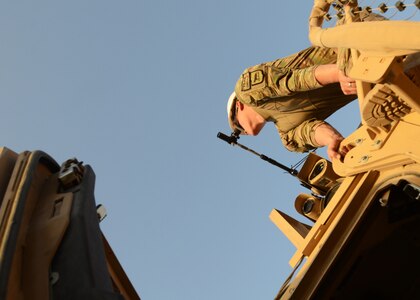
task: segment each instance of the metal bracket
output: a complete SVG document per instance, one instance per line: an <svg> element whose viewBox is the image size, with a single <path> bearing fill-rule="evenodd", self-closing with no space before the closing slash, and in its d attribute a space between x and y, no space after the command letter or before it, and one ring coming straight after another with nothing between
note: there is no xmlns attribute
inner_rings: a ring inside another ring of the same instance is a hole
<svg viewBox="0 0 420 300"><path fill-rule="evenodd" d="M66 189L73 187L81 183L81 182L83 178L84 170L83 162L79 162L76 158L71 158L73 159L69 159L62 164L60 170L58 177L59 180L63 187Z"/></svg>

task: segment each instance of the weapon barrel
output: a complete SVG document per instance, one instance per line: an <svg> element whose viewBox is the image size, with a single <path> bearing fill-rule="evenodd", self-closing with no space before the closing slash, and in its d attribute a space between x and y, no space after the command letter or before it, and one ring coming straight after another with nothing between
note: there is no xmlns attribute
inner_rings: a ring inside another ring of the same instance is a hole
<svg viewBox="0 0 420 300"><path fill-rule="evenodd" d="M230 144L238 146L243 149L255 155L260 157L263 160L268 162L273 165L278 167L286 171L290 174L296 177L298 173L296 169L290 168L263 154L261 154L237 142L238 137L234 136L235 135L228 136L222 133L223 132L218 132L217 137L221 139Z"/></svg>
<svg viewBox="0 0 420 300"><path fill-rule="evenodd" d="M222 133L223 132L218 132L217 137L230 144L235 143L237 142L237 138L236 138L233 136L228 136Z"/></svg>

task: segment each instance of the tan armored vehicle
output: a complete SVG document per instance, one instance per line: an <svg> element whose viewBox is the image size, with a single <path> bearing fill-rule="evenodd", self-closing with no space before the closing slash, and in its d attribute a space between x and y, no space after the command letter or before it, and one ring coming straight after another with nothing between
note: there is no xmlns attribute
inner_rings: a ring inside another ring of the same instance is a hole
<svg viewBox="0 0 420 300"><path fill-rule="evenodd" d="M29 299L34 300L61 299L76 300L133 300L140 299L130 282L102 233L99 226L99 221L105 217L105 212L102 206L96 206L94 196L95 175L91 167L73 159L64 162L61 167L49 155L40 151L16 153L6 148L0 148L0 299L11 300Z"/></svg>
<svg viewBox="0 0 420 300"><path fill-rule="evenodd" d="M359 7L357 1L336 1L316 0L310 19L310 40L316 46L340 48L350 52L352 64L349 68L349 75L357 80L361 126L343 141L352 148L343 160L330 162L311 153L297 176L302 182L313 189L311 193L298 195L295 202L296 209L310 220L305 225L275 208L269 217L297 248L289 263L294 270L282 287L276 299L420 299L420 276L418 271L420 266L420 36L420 22L387 20L357 23L360 14L373 12L369 7ZM322 24L324 19L329 17L330 5L334 5L344 25L323 29ZM400 9L406 4L399 0L393 8ZM411 6L420 8L419 1L414 1ZM376 10L387 9L386 4L381 4Z"/></svg>

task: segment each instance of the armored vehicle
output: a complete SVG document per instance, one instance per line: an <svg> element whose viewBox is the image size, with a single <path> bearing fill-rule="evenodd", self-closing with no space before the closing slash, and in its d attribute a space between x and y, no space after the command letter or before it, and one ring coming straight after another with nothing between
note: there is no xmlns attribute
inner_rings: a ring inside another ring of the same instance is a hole
<svg viewBox="0 0 420 300"><path fill-rule="evenodd" d="M26 151L19 154L7 148L0 148L0 299L11 300L29 299L34 300L58 299L79 300L133 300L140 299L100 229L99 222L104 218L106 213L103 207L95 204L94 194L95 176L92 168L75 159L69 159L60 166L52 157L41 151Z"/></svg>
<svg viewBox="0 0 420 300"><path fill-rule="evenodd" d="M283 285L275 299L420 299L419 253L420 249L420 137L420 22L388 20L365 22L358 22L362 14L380 13L389 8L384 2L376 8L358 6L357 1L337 1L315 0L310 19L309 37L313 45L336 48L352 60L347 66L350 77L356 79L360 112L361 125L342 142L351 149L343 160L328 161L314 154L310 155L296 176L312 191L298 195L295 201L296 210L307 218L309 222L301 222L276 209L271 210L270 218L298 249L289 262L294 271ZM334 6L340 26L322 29L323 20L330 19L330 6ZM409 4L398 1L393 8L400 11L410 4L417 11L420 7L419 0Z"/></svg>

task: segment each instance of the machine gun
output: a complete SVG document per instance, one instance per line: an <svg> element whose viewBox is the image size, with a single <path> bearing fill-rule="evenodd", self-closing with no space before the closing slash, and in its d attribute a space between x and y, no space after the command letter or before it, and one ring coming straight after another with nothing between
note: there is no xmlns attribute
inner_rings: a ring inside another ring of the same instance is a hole
<svg viewBox="0 0 420 300"><path fill-rule="evenodd" d="M263 160L286 171L293 176L297 176L298 173L296 169L292 168L290 168L263 154L260 154L252 149L249 148L237 142L237 141L240 137L234 132L229 136L226 135L221 132L218 132L217 137L230 144L234 146L236 145L245 150L260 157Z"/></svg>
<svg viewBox="0 0 420 300"><path fill-rule="evenodd" d="M218 131L217 137L226 142L234 146L237 146L259 157L263 160L285 171L300 181L300 185L310 190L311 194L300 193L295 201L295 207L298 212L312 221L316 221L318 217L325 208L340 183L340 176L337 175L332 168L331 162L319 156L313 152L310 152L304 160L304 162L299 172L296 168L296 166L288 167L281 163L242 144L238 143L239 135L234 132L229 136Z"/></svg>

